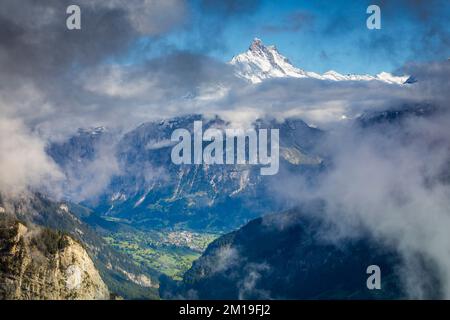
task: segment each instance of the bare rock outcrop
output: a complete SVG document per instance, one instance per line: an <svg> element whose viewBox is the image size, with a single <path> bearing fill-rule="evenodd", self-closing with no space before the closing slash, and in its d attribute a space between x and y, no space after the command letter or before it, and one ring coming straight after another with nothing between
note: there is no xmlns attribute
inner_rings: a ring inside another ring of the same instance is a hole
<svg viewBox="0 0 450 320"><path fill-rule="evenodd" d="M34 226L28 227L20 222L12 220L2 220L0 224L0 299L50 299L54 300L65 299L109 299L108 289L99 274L87 252L80 244L68 236L52 230Z"/></svg>

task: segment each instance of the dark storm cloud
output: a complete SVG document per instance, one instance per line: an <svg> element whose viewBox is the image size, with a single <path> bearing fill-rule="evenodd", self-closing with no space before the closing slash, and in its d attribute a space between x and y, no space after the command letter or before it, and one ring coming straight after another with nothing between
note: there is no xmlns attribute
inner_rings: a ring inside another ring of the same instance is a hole
<svg viewBox="0 0 450 320"><path fill-rule="evenodd" d="M123 11L117 10L100 13L87 9L82 11L82 31L69 31L65 26L66 15L65 11L66 7L63 1L45 2L38 2L39 6L34 4L37 2L20 2L15 1L7 3L3 8L0 20L0 29L15 30L15 32L6 35L6 40L1 42L2 62L9 74L19 73L29 77L52 76L59 72L65 72L71 63L92 63L96 61L106 53L113 53L124 45L128 45L129 36L132 31ZM114 30L114 26L121 26L116 31L111 33L111 26Z"/></svg>
<svg viewBox="0 0 450 320"><path fill-rule="evenodd" d="M73 72L68 76L54 77L59 81L40 84L27 80L22 84L0 94L0 101L5 115L18 118L42 134L54 138L73 133L79 127L106 126L114 128L127 128L136 124L158 118L168 117L183 113L193 112L198 104L203 109L208 109L207 103L224 93L230 85L245 84L244 80L236 79L230 66L205 56L184 52L175 52L136 65L98 64Z"/></svg>
<svg viewBox="0 0 450 320"><path fill-rule="evenodd" d="M24 192L30 187L42 190L50 184L54 187L53 181L63 178L58 168L44 152L46 141L42 136L74 130L76 126L87 126L98 121L101 111L105 121L111 123L112 117L103 106L107 99L100 100L90 99L85 90L76 81L84 71L118 54L123 54L131 43L140 35L156 37L175 28L184 21L186 13L186 4L180 0L155 1L139 0L128 3L123 1L78 0L76 4L81 7L81 30L69 31L66 27L66 9L73 1L57 0L40 1L26 0L22 1L6 0L1 3L0 20L0 63L2 70L0 77L0 131L2 136L9 139L2 139L0 145L0 193L13 195Z"/></svg>
<svg viewBox="0 0 450 320"><path fill-rule="evenodd" d="M2 10L0 14L0 28L1 32L0 53L0 61L8 73L18 73L33 77L39 77L44 75L53 76L59 72L67 72L67 68L71 66L81 67L97 62L105 57L124 52L135 37L141 34L156 35L166 32L182 21L184 17L184 6L182 1L155 2L135 1L130 5L117 1L92 1L82 0L77 2L81 9L81 30L73 31L66 29L66 8L73 2L56 0L44 1L8 1L2 1ZM142 9L146 3L150 6L145 12ZM155 19L158 15L165 18L166 22L162 24L163 18ZM149 17L144 15L146 11L153 12Z"/></svg>
<svg viewBox="0 0 450 320"><path fill-rule="evenodd" d="M186 3L180 0L157 1L139 0L128 4L122 1L96 1L81 0L77 2L81 9L81 30L67 30L66 25L66 7L73 2L56 0L44 1L3 1L0 16L0 63L2 67L0 82L4 90L0 91L0 98L3 116L27 116L23 118L27 123L30 118L36 122L50 118L56 109L63 110L66 115L77 114L78 103L90 103L83 97L83 90L76 81L83 72L116 56L126 53L130 45L141 35L157 37L180 25L186 18ZM28 112L33 108L33 113Z"/></svg>

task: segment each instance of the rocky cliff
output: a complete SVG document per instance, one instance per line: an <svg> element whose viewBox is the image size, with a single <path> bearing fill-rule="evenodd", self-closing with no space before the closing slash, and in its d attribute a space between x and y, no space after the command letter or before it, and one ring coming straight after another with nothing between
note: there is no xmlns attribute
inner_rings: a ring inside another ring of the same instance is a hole
<svg viewBox="0 0 450 320"><path fill-rule="evenodd" d="M52 230L34 226L27 227L23 223L3 217L0 220L0 299L109 299L109 293L106 286L85 249L77 242L68 236Z"/></svg>

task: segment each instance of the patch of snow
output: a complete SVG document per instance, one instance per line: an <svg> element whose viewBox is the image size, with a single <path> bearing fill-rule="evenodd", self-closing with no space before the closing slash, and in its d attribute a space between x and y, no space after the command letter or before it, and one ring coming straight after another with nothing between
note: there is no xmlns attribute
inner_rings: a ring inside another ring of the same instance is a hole
<svg viewBox="0 0 450 320"><path fill-rule="evenodd" d="M138 207L145 199L147 195L147 193L146 193L135 203L134 208Z"/></svg>

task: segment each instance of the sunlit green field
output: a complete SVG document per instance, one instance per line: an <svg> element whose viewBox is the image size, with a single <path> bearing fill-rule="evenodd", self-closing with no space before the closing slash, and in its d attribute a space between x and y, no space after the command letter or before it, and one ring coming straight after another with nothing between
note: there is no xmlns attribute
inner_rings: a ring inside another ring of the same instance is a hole
<svg viewBox="0 0 450 320"><path fill-rule="evenodd" d="M179 231L163 230L153 231L144 231L123 232L115 233L105 237L105 240L118 250L131 256L135 263L152 268L176 280L180 280L184 272L190 268L194 260L198 258L210 242L217 238L220 234L190 232L188 231Z"/></svg>

